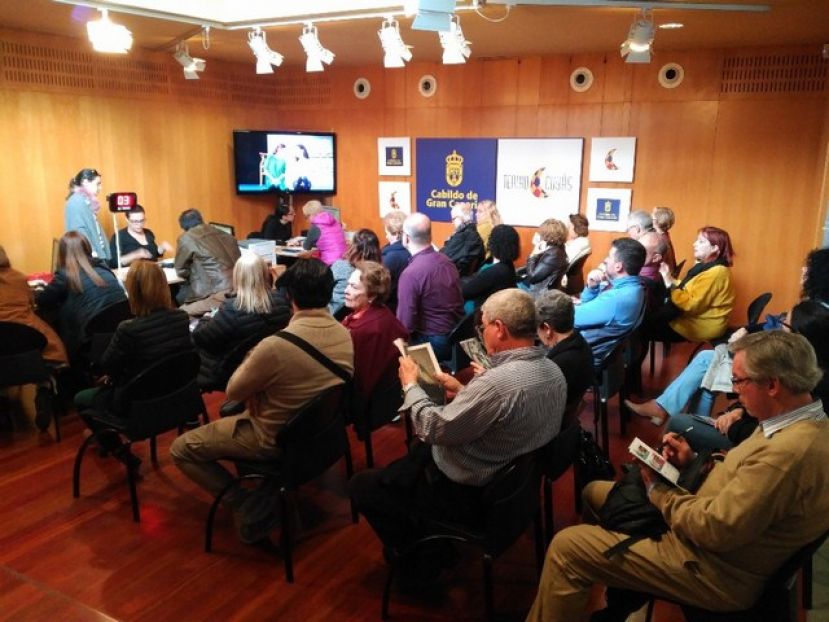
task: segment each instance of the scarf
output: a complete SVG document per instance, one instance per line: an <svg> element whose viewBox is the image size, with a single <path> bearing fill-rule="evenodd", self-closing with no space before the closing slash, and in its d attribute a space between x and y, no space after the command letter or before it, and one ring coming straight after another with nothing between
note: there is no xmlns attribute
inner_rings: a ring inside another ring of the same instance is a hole
<svg viewBox="0 0 829 622"><path fill-rule="evenodd" d="M727 264L723 257L719 257L711 262L697 262L688 272L677 287L679 289L683 289L687 282L703 272L716 266L721 265L727 267Z"/></svg>

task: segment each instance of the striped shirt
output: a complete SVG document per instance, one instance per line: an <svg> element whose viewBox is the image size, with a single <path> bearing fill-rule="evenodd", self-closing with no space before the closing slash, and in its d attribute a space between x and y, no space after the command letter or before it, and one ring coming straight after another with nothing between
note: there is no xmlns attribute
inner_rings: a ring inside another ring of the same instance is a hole
<svg viewBox="0 0 829 622"><path fill-rule="evenodd" d="M766 438L770 438L777 432L789 426L798 421L805 420L813 420L817 421L827 418L821 400L817 400L806 405L794 410L772 417L761 422L760 426Z"/></svg>
<svg viewBox="0 0 829 622"><path fill-rule="evenodd" d="M472 379L469 384L462 388L452 402L445 406L437 406L418 385L407 391L403 408L410 409L414 433L425 442L431 444L434 463L452 482L482 487L502 468L515 458L543 446L559 432L566 399L566 382L558 366L547 358L544 347L526 347L499 352L491 357L493 367Z"/></svg>

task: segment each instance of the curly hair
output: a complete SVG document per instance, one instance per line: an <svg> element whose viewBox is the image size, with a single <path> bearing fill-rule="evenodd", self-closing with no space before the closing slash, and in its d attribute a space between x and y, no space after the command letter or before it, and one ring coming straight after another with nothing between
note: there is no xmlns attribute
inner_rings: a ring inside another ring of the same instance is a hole
<svg viewBox="0 0 829 622"><path fill-rule="evenodd" d="M589 221L586 216L578 213L568 215L574 231L578 237L586 237L589 233Z"/></svg>
<svg viewBox="0 0 829 622"><path fill-rule="evenodd" d="M518 257L520 253L520 239L518 233L512 226L506 225L496 225L492 230L489 240L489 248L492 256L505 263L513 263Z"/></svg>
<svg viewBox="0 0 829 622"><path fill-rule="evenodd" d="M540 237L550 246L563 246L566 240L568 233L567 227L559 220L551 218L542 222L538 229Z"/></svg>
<svg viewBox="0 0 829 622"><path fill-rule="evenodd" d="M366 294L373 304L379 306L387 300L391 287L391 276L388 270L378 262L374 261L358 261L354 268L360 272L360 279L366 290Z"/></svg>
<svg viewBox="0 0 829 622"><path fill-rule="evenodd" d="M802 291L802 297L829 303L829 247L817 249L810 252L806 260L806 271L803 282Z"/></svg>

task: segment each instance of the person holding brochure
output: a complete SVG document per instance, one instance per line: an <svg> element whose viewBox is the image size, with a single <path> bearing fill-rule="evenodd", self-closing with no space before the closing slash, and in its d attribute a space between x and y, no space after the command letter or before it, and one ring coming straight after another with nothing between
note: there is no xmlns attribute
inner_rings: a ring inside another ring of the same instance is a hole
<svg viewBox="0 0 829 622"><path fill-rule="evenodd" d="M420 517L442 518L462 522L473 522L479 516L482 491L499 470L517 457L543 446L558 433L566 399L565 380L559 368L545 356L545 349L534 345L536 334L536 317L534 301L528 293L515 289L506 289L493 294L483 305L481 330L487 351L491 356L492 368L477 375L464 387L449 374L439 373L437 377L447 391L456 395L447 406L437 406L418 384L418 364L410 357L400 357L400 377L405 396L402 409L409 410L414 435L422 442L413 444L408 455L381 470L372 469L360 472L350 481L350 491L358 511L364 515L382 542L387 558L425 535ZM442 569L452 561L452 551L419 548L402 566L411 585L436 579Z"/></svg>
<svg viewBox="0 0 829 622"><path fill-rule="evenodd" d="M673 487L644 466L641 470L649 501L659 509L669 529L658 541L647 538L630 545L622 560L607 558L603 553L629 536L594 525L580 525L560 531L550 544L536 600L528 617L528 621L565 622L581 619L588 604L592 585L597 582L616 589L608 591L608 609L593 614L592 620L620 621L643 605L651 592L678 602L723 612L744 610L752 606L775 571L796 552L829 530L829 425L822 402L809 395L822 377L813 348L803 336L779 330L750 334L730 346L733 353L733 383L742 403L760 422L759 428L712 469L695 494ZM682 471L694 456L687 442L671 433L664 436L663 457ZM607 497L613 482L593 482L584 491L585 505L596 513Z"/></svg>

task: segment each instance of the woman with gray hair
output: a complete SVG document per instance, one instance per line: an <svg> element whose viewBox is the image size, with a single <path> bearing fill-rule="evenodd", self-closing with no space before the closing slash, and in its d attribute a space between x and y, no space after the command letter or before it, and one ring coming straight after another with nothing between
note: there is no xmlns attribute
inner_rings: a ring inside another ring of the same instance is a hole
<svg viewBox="0 0 829 622"><path fill-rule="evenodd" d="M591 348L578 331L574 331L574 305L570 296L558 290L548 290L541 293L535 300L536 311L538 318L538 337L548 349L547 357L558 365L565 377L567 385L567 406L572 406L578 403L593 380L593 354ZM563 421L563 427L570 423Z"/></svg>

